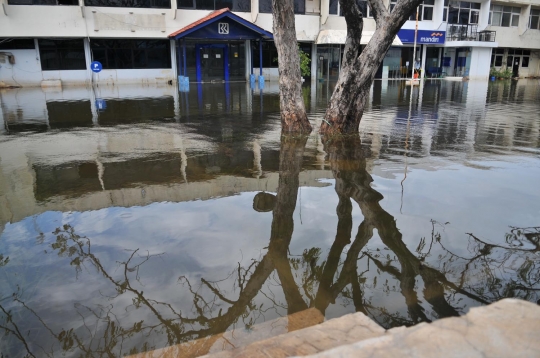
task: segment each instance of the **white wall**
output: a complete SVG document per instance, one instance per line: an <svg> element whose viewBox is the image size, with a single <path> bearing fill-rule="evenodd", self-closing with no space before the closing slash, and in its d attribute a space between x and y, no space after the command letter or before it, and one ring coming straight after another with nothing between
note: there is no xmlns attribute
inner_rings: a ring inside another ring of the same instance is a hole
<svg viewBox="0 0 540 358"><path fill-rule="evenodd" d="M139 84L166 85L169 80L175 80L174 74L172 69L120 69L116 70L102 70L101 72L93 74L93 83L97 83L105 85L117 85L122 83L127 84Z"/></svg>
<svg viewBox="0 0 540 358"><path fill-rule="evenodd" d="M263 75L265 79L265 80L272 81L278 81L279 79L279 75L278 68L263 68ZM259 67L255 68L254 66L253 72L257 77L255 78L258 78L260 72L259 71Z"/></svg>
<svg viewBox="0 0 540 358"><path fill-rule="evenodd" d="M489 76L491 56L491 48L487 48L473 47L470 56L469 78L472 80L487 80Z"/></svg>
<svg viewBox="0 0 540 358"><path fill-rule="evenodd" d="M530 49L540 49L540 30L534 30L528 29L521 35L518 27L508 27L488 26L487 30L496 31L496 40L500 48L501 47L508 47Z"/></svg>
<svg viewBox="0 0 540 358"><path fill-rule="evenodd" d="M39 86L42 80L41 66L38 51L34 49L32 50L0 50L0 87L13 86ZM7 56L1 56L2 52L8 52L12 53L15 59L15 64L10 64Z"/></svg>
<svg viewBox="0 0 540 358"><path fill-rule="evenodd" d="M319 31L319 16L315 15L295 15L295 25L297 36L298 41L315 41L318 35ZM264 13L259 13L259 14L255 23L258 26L270 32L273 32L273 23L272 14Z"/></svg>

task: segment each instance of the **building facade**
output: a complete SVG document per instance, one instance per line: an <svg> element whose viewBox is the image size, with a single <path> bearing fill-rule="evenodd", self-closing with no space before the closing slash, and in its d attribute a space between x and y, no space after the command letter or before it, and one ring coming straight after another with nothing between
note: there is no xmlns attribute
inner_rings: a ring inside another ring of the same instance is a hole
<svg viewBox="0 0 540 358"><path fill-rule="evenodd" d="M224 81L247 81L261 75L268 80L277 79L277 52L272 40L271 0L0 0L0 87L21 86L73 85L130 83L147 84L174 84L180 76L190 82ZM419 27L416 54L413 53L415 14L401 29L378 72L377 78L402 78L410 76L414 66L423 68L422 77L468 76L472 79L487 79L491 67L511 69L516 77L540 76L540 0L494 1L487 0L472 2L441 0L425 0L418 10ZM346 24L338 0L295 0L296 30L300 48L311 56L311 81L335 80L339 74L346 33ZM358 4L364 11L365 17L362 43L367 44L375 29L375 23L370 13L367 1L358 0ZM99 61L104 69L96 74L90 70L91 61ZM384 0L390 10L399 0ZM413 58L420 59L419 64L413 63Z"/></svg>

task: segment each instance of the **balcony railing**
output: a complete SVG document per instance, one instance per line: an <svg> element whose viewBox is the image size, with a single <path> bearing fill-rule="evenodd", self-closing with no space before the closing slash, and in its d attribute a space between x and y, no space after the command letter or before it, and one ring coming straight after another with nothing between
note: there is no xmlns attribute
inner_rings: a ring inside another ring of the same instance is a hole
<svg viewBox="0 0 540 358"><path fill-rule="evenodd" d="M447 24L446 41L470 41L495 42L496 31L483 31L477 32L478 25L474 24Z"/></svg>

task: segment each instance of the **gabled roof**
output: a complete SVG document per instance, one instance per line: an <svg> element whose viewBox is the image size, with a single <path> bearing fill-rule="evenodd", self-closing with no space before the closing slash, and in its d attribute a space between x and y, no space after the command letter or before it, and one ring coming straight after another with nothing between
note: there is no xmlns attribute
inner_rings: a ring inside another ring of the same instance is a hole
<svg viewBox="0 0 540 358"><path fill-rule="evenodd" d="M225 9L216 10L204 17L188 25L181 29L170 34L168 37L177 39L181 38L186 37L190 34L208 25L224 18L227 18L234 21L252 31L256 33L261 37L267 39L273 39L273 35L271 33L231 12L228 8L223 8Z"/></svg>

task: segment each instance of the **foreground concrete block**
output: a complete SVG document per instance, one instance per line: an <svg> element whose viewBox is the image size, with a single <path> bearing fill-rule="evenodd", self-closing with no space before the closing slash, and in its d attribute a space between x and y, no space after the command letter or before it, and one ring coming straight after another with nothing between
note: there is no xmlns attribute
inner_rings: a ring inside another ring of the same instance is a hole
<svg viewBox="0 0 540 358"><path fill-rule="evenodd" d="M209 355L204 357L211 358L264 358L278 358L296 356L303 356L313 354L346 344L350 344L358 341L380 336L385 334L385 330L362 313L356 313L327 321L318 325L257 342L244 347Z"/></svg>
<svg viewBox="0 0 540 358"><path fill-rule="evenodd" d="M240 326L232 330L181 344L138 354L128 357L129 358L187 358L198 357L205 354L229 350L244 346L275 336L282 335L308 327L316 325L324 321L324 317L316 308L311 308L300 312L252 326L248 330L245 326ZM304 351L306 355L315 353L321 351L312 349Z"/></svg>
<svg viewBox="0 0 540 358"><path fill-rule="evenodd" d="M473 308L466 316L442 319L430 324L423 323L410 328L400 328L389 330L386 334L376 338L361 341L309 356L310 358L377 357L516 357L540 357L540 306L524 301L513 299L506 299L485 307Z"/></svg>

